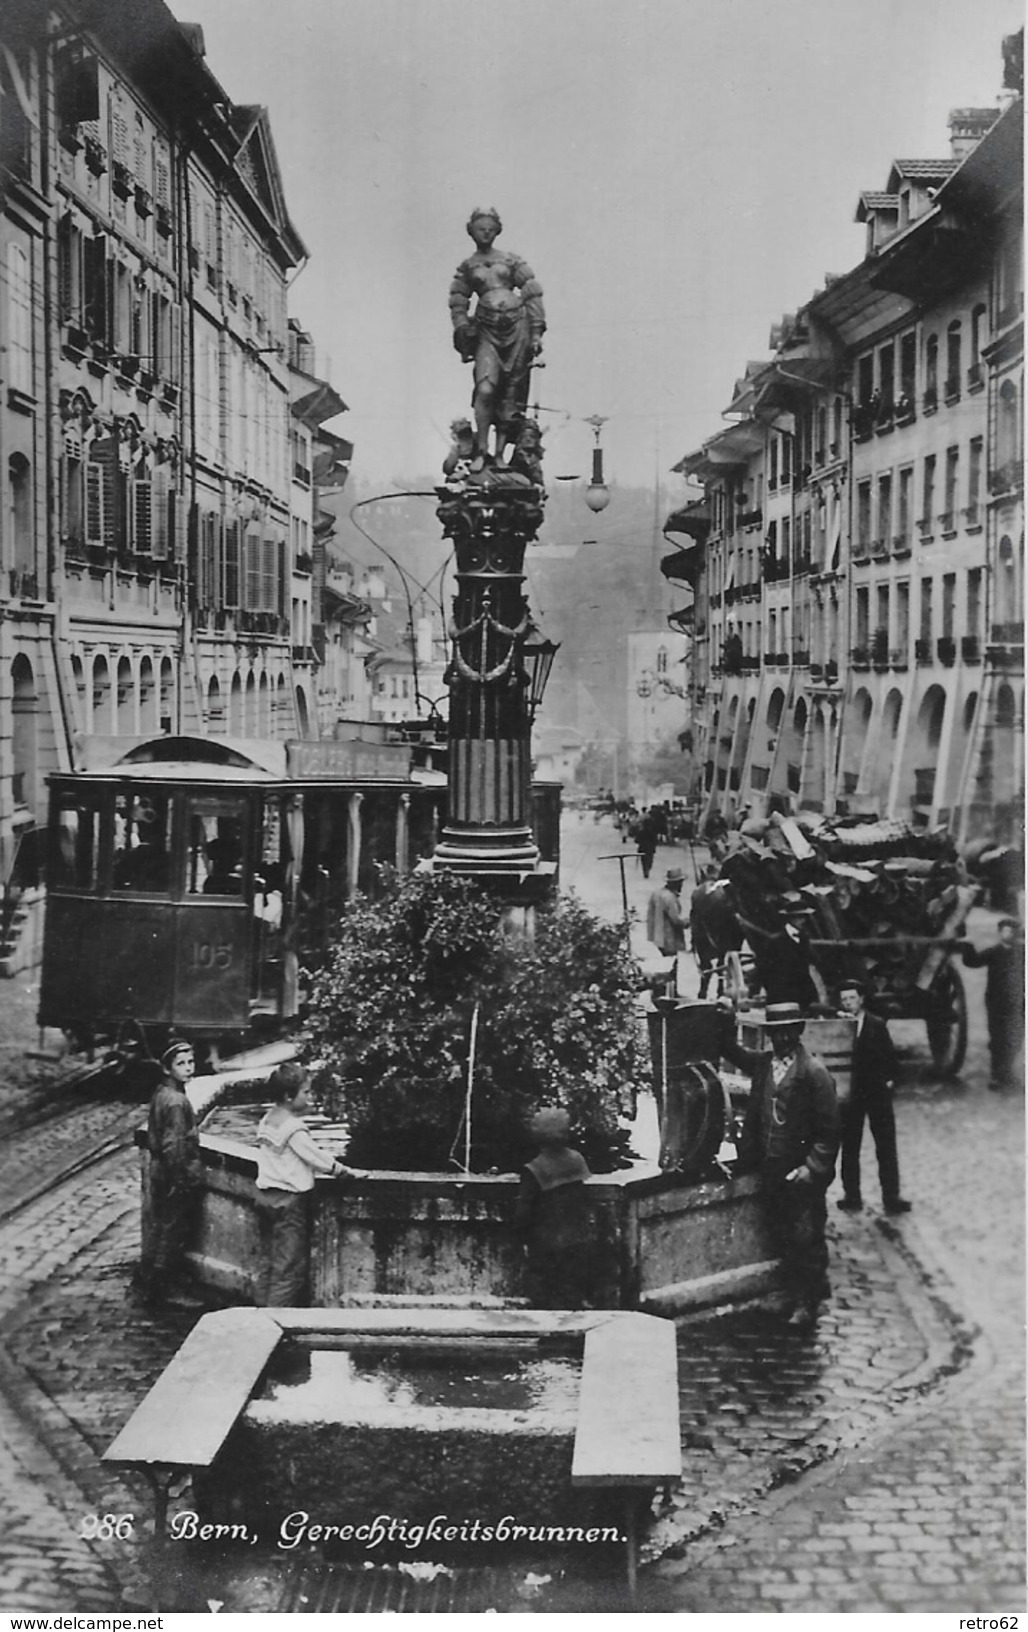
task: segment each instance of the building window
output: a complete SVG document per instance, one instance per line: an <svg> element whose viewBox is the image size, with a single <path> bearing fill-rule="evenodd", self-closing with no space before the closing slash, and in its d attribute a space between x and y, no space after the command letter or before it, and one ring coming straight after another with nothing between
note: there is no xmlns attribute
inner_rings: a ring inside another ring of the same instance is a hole
<svg viewBox="0 0 1028 1632"><path fill-rule="evenodd" d="M900 657L906 657L909 643L910 625L910 586L908 581L897 583L895 647Z"/></svg>
<svg viewBox="0 0 1028 1632"><path fill-rule="evenodd" d="M922 524L924 532L930 534L934 511L936 470L936 455L925 456L923 468L923 483Z"/></svg>
<svg viewBox="0 0 1028 1632"><path fill-rule="evenodd" d="M927 337L926 345L924 406L926 410L933 410L937 407L938 393L938 337L935 333Z"/></svg>
<svg viewBox="0 0 1028 1632"><path fill-rule="evenodd" d="M956 574L951 573L944 575L942 582L942 637L949 640L953 639L955 628L956 589Z"/></svg>
<svg viewBox="0 0 1028 1632"><path fill-rule="evenodd" d="M952 403L959 399L961 392L960 370L961 366L961 325L959 321L953 321L947 329L946 374L944 392L947 403Z"/></svg>
<svg viewBox="0 0 1028 1632"><path fill-rule="evenodd" d="M921 582L920 631L921 641L929 645L932 639L933 631L933 579L925 578Z"/></svg>
<svg viewBox="0 0 1028 1632"><path fill-rule="evenodd" d="M1012 381L1006 380L999 391L997 439L997 467L1003 469L1020 458L1019 417L1017 391Z"/></svg>
<svg viewBox="0 0 1028 1632"><path fill-rule="evenodd" d="M31 571L34 565L34 552L32 518L32 468L27 458L19 453L11 456L8 465L8 488L9 534L13 547L13 564L16 569Z"/></svg>
<svg viewBox="0 0 1028 1632"><path fill-rule="evenodd" d="M27 394L33 393L32 297L29 255L21 245L13 242L8 244L7 257L7 316L8 382L12 388Z"/></svg>
<svg viewBox="0 0 1028 1632"><path fill-rule="evenodd" d="M900 342L900 368L899 389L901 405L913 405L916 393L916 355L917 351L916 332L912 330L903 336Z"/></svg>
<svg viewBox="0 0 1028 1632"><path fill-rule="evenodd" d="M976 436L969 445L968 484L968 502L965 514L969 526L979 525L981 518L980 506L983 458L983 439Z"/></svg>
<svg viewBox="0 0 1028 1632"><path fill-rule="evenodd" d="M899 470L898 507L896 541L907 547L912 536L913 520L913 493L914 473L912 465Z"/></svg>
<svg viewBox="0 0 1028 1632"><path fill-rule="evenodd" d="M944 533L954 531L956 524L956 504L959 458L959 448L952 446L946 451L944 491L944 509L939 521Z"/></svg>
<svg viewBox="0 0 1028 1632"><path fill-rule="evenodd" d="M981 386L983 382L981 351L985 330L987 312L984 304L979 304L972 311L970 321L970 333L969 337L970 353L968 372L968 387L973 390Z"/></svg>
<svg viewBox="0 0 1028 1632"><path fill-rule="evenodd" d="M871 540L871 481L866 479L858 482L857 493L857 544L865 551L869 548Z"/></svg>
<svg viewBox="0 0 1028 1632"><path fill-rule="evenodd" d="M968 570L967 579L967 616L966 620L967 634L973 639L977 639L981 631L982 609L982 571L979 567Z"/></svg>
<svg viewBox="0 0 1028 1632"><path fill-rule="evenodd" d="M885 543L891 538L892 526L892 473L886 473L878 477L878 539Z"/></svg>

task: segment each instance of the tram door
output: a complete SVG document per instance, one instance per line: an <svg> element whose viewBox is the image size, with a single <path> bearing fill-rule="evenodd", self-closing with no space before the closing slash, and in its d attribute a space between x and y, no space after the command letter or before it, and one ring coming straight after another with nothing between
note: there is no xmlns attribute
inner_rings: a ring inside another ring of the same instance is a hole
<svg viewBox="0 0 1028 1632"><path fill-rule="evenodd" d="M208 1028L240 1029L248 1025L252 985L253 922L247 880L249 864L247 837L250 823L249 801L243 796L189 791L184 798L185 869L176 942L176 1018L183 1024Z"/></svg>

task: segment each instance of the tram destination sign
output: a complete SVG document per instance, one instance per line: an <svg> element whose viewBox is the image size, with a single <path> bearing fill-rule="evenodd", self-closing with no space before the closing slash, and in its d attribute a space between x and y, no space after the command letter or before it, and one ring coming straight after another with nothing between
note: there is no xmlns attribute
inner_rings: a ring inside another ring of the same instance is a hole
<svg viewBox="0 0 1028 1632"><path fill-rule="evenodd" d="M410 774L411 752L409 745L366 742L361 740L292 742L286 744L287 777L300 781L348 781L358 782L407 780Z"/></svg>

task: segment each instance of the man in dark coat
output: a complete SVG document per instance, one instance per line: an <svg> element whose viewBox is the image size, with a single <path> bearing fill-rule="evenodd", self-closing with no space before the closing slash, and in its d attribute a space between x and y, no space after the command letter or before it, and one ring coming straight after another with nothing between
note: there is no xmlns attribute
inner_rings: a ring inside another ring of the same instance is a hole
<svg viewBox="0 0 1028 1632"><path fill-rule="evenodd" d="M842 1211L862 1210L860 1155L865 1118L869 1124L875 1147L884 1208L889 1216L909 1212L912 1204L901 1197L893 1100L893 1088L898 1067L895 1050L885 1021L866 1011L863 988L855 981L848 981L839 989L842 1011L857 1021L852 1055L850 1096L842 1111L841 1175L845 1195L837 1204Z"/></svg>
<svg viewBox="0 0 1028 1632"><path fill-rule="evenodd" d="M800 1041L805 1022L798 1004L784 1003L766 1007L764 1023L772 1042L771 1051L753 1051L734 1043L725 1056L752 1073L752 1086L738 1149L737 1172L758 1172L763 1213L779 1257L791 1311L789 1325L806 1330L816 1322L819 1303L829 1296L825 1193L833 1178L840 1139L840 1115L834 1080L821 1061L806 1051Z"/></svg>
<svg viewBox="0 0 1028 1632"><path fill-rule="evenodd" d="M990 1090L1001 1091L1018 1085L1017 1058L1024 1040L1025 1026L1025 977L1023 940L1018 940L1019 925L1013 918L1002 918L997 925L999 940L992 946L978 952L968 941L961 944L963 963L970 968L986 967L987 973L985 998L991 1060Z"/></svg>

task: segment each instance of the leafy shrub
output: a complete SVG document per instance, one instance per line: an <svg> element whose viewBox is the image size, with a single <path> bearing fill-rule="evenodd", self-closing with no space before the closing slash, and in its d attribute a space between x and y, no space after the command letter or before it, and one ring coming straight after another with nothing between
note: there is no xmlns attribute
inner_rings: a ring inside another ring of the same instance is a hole
<svg viewBox="0 0 1028 1632"><path fill-rule="evenodd" d="M560 1104L572 1115L572 1139L596 1171L610 1170L628 1148L618 1113L631 1106L646 1074L635 1007L637 973L617 929L595 918L571 895L538 908L533 940L512 933L495 898L472 880L444 873L401 878L384 869L386 892L374 902L359 898L341 919L339 938L325 967L314 975L300 1044L323 1102L350 1125L349 1159L358 1166L436 1171L463 1166L463 1118L473 1015L478 1008L473 1086L471 1167L477 1171L515 1169L532 1154L526 1119L543 1104Z"/></svg>

